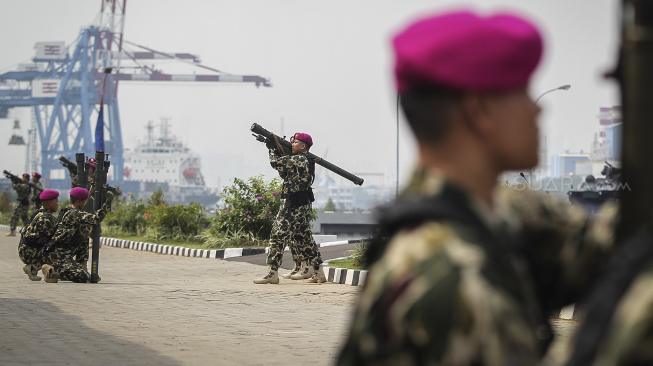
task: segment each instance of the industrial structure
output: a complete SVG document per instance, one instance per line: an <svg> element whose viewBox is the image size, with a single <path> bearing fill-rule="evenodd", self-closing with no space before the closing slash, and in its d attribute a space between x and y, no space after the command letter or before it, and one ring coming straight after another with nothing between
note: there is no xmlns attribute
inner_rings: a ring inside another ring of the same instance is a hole
<svg viewBox="0 0 653 366"><path fill-rule="evenodd" d="M39 42L35 44L36 53L31 63L19 65L18 69L0 74L0 118L7 118L11 108L32 108L31 134L28 138L28 154L35 165L28 166L34 169L38 160L43 175L53 185L57 185L50 172L60 168L57 158L62 155L71 158L79 151L91 156L94 150L93 131L99 108L100 98L104 97L107 113L105 117L105 151L111 156L112 168L110 175L114 181L121 182L124 178L123 144L118 99L118 82L196 82L200 83L223 82L247 83L267 87L272 86L267 78L255 75L235 75L201 64L199 57L193 54L161 52L126 40L123 33L127 0L101 0L101 9L98 24L82 29L77 39L68 48L64 42ZM211 72L203 74L173 74L164 72L150 64L157 60L171 60L185 63ZM108 68L112 69L104 84L104 71ZM148 65L142 64L147 59Z"/></svg>

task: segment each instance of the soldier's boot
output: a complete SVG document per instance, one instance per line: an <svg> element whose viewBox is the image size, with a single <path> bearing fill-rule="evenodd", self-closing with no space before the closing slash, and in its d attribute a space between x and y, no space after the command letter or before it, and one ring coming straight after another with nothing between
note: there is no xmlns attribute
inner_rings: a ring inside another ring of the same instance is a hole
<svg viewBox="0 0 653 366"><path fill-rule="evenodd" d="M309 265L304 263L301 271L295 274L290 277L292 280L301 280L310 278L313 274L313 268Z"/></svg>
<svg viewBox="0 0 653 366"><path fill-rule="evenodd" d="M277 284L279 283L279 279L278 272L276 271L271 270L267 275L262 278L252 281L256 284Z"/></svg>
<svg viewBox="0 0 653 366"><path fill-rule="evenodd" d="M326 277L322 268L320 268L316 270L315 269L313 275L305 282L309 283L317 283L319 284L327 282L327 281Z"/></svg>
<svg viewBox="0 0 653 366"><path fill-rule="evenodd" d="M296 262L295 265L294 269L290 272L281 276L282 278L286 279L290 279L292 275L293 275L301 271L302 267L302 262Z"/></svg>
<svg viewBox="0 0 653 366"><path fill-rule="evenodd" d="M35 281L40 281L41 279L42 278L38 276L32 265L25 265L23 268L24 273L28 276L30 280Z"/></svg>
<svg viewBox="0 0 653 366"><path fill-rule="evenodd" d="M44 281L48 283L57 283L59 278L58 274L52 266L45 263L42 267L42 272L44 276Z"/></svg>
<svg viewBox="0 0 653 366"><path fill-rule="evenodd" d="M8 233L7 232L6 236L11 237L17 236L16 235L16 231L14 230L16 229L12 230Z"/></svg>

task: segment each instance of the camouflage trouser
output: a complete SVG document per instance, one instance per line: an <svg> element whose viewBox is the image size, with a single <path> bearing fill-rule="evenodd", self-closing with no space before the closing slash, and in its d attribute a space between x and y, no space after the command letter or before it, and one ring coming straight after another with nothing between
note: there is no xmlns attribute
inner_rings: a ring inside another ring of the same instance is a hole
<svg viewBox="0 0 653 366"><path fill-rule="evenodd" d="M284 248L287 243L290 247L294 262L307 261L315 267L319 267L322 262L321 256L317 246L313 238L310 225L311 209L310 204L288 209L285 202L280 208L272 227L269 250L267 258L267 264L274 270L278 270L282 262Z"/></svg>
<svg viewBox="0 0 653 366"><path fill-rule="evenodd" d="M73 251L73 255L74 255L76 261L86 267L89 257L89 242L87 237L86 240L78 244Z"/></svg>
<svg viewBox="0 0 653 366"><path fill-rule="evenodd" d="M22 219L24 226L27 226L29 222L28 212L29 210L29 205L24 205L18 204L14 210L10 223L10 227L11 231L15 231L19 219Z"/></svg>
<svg viewBox="0 0 653 366"><path fill-rule="evenodd" d="M43 263L42 252L42 248L37 248L26 245L21 243L18 247L18 251L19 257L21 261L32 268L32 272L35 273L40 269Z"/></svg>
<svg viewBox="0 0 653 366"><path fill-rule="evenodd" d="M56 248L48 254L44 261L53 266L58 274L60 280L82 283L88 282L90 275L87 270L86 263L80 263L75 257L76 248Z"/></svg>

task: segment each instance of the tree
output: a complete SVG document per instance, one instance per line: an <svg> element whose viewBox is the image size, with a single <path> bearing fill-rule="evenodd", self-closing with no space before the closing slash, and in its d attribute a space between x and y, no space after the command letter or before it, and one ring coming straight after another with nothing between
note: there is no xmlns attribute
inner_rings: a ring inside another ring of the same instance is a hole
<svg viewBox="0 0 653 366"><path fill-rule="evenodd" d="M336 206L330 196L324 207L324 211L336 212Z"/></svg>

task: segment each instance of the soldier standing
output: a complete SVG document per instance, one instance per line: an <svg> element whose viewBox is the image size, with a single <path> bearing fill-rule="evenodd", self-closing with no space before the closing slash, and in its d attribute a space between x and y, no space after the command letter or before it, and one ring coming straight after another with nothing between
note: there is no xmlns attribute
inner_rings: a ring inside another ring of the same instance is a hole
<svg viewBox="0 0 653 366"><path fill-rule="evenodd" d="M32 191L32 200L34 216L41 207L40 193L41 193L43 189L43 185L41 181L40 182L41 177L40 173L36 172L32 172L32 184L36 187L31 187Z"/></svg>
<svg viewBox="0 0 653 366"><path fill-rule="evenodd" d="M43 205L36 213L29 224L21 232L21 240L18 247L18 253L20 258L25 264L23 270L33 282L41 279L37 274L43 263L44 250L54 234L56 229L57 220L54 214L57 210L59 192L51 189L45 189L39 194L39 198Z"/></svg>
<svg viewBox="0 0 653 366"><path fill-rule="evenodd" d="M381 234L369 250L370 270L356 308L349 336L338 360L339 365L533 365L539 362L552 336L548 316L565 304L576 300L594 278L611 250L615 208L608 208L590 221L581 209L522 186L513 188L496 184L503 171L530 169L536 166L538 157L537 117L541 111L528 94L529 80L541 57L543 45L540 33L534 25L521 17L505 13L485 16L466 11L457 11L424 18L408 26L394 38L395 78L402 109L418 144L419 165L409 184L398 200L380 213Z"/></svg>
<svg viewBox="0 0 653 366"><path fill-rule="evenodd" d="M272 227L267 263L270 267L269 273L261 279L254 280L255 284L279 284L278 270L282 261L284 249L287 244L294 249L296 265L294 272L289 278L294 279L308 279L313 283L322 283L327 281L320 267L322 261L320 253L312 235L310 224L312 213L311 204L314 200L311 186L314 179L314 163L310 161L306 155L313 143L311 136L305 133L295 133L291 139L292 150L290 155L284 155L280 153L281 149L276 141L267 141L271 166L278 171L283 181L283 196L284 200L278 212ZM306 261L307 265L300 269L296 267L298 261Z"/></svg>
<svg viewBox="0 0 653 366"><path fill-rule="evenodd" d="M13 188L17 194L17 205L13 213L10 223L10 232L7 236L16 236L16 227L19 219L22 219L24 227L28 225L29 221L28 212L29 214L29 204L31 188L29 184L29 180L30 176L27 172L22 175L22 181L18 183L13 183Z"/></svg>
<svg viewBox="0 0 653 366"><path fill-rule="evenodd" d="M111 192L106 192L107 198L101 209L94 213L85 212L84 207L89 197L89 191L82 187L76 187L70 190L71 205L60 213L60 220L53 238L54 246L52 250L45 259L42 269L46 282L57 282L58 279L81 283L89 282L90 275L87 269L89 238L93 225L99 224L106 214L107 206L113 197Z"/></svg>

